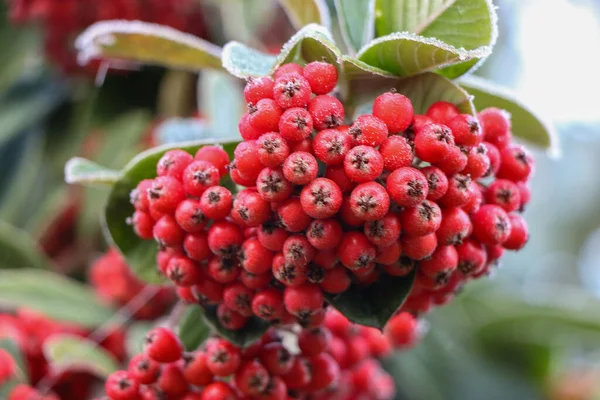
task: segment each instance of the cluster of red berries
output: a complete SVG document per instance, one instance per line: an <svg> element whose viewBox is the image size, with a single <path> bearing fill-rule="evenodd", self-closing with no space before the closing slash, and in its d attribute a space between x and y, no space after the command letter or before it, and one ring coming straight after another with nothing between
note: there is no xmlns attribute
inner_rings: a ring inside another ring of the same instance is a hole
<svg viewBox="0 0 600 400"><path fill-rule="evenodd" d="M43 351L43 346L47 339L56 334L70 334L85 337L89 334L87 330L76 325L57 322L37 313L20 308L15 314L0 313L0 340L9 340L15 343L23 357L25 373L31 386L24 384L16 385L8 395L8 400L46 400L69 399L82 399L87 398L94 379L90 373L69 370L61 371L52 371ZM125 359L125 333L121 330L113 330L100 344L119 360ZM0 348L0 387L16 376L17 366L12 357ZM33 387L46 378L52 378L51 392L45 393L38 393Z"/></svg>
<svg viewBox="0 0 600 400"><path fill-rule="evenodd" d="M164 25L202 37L206 36L205 25L198 2L191 0L101 0L94 2L93 7L88 3L77 0L9 0L11 21L15 23L42 23L44 31L45 50L48 57L66 72L74 72L81 69L76 63L73 47L73 41L78 34L90 25L96 22L106 20L139 20Z"/></svg>
<svg viewBox="0 0 600 400"><path fill-rule="evenodd" d="M221 338L209 338L199 350L185 353L177 336L168 329L160 327L154 329L146 335L144 352L132 358L126 371L115 372L107 380L105 387L108 398L114 400L154 399L164 398L187 400L228 400L243 399L284 400L290 398L308 398L316 400L335 400L363 399L384 400L393 398L395 391L393 379L381 367L374 357L388 354L389 348L387 340L378 330L351 324L344 316L331 310L326 316L324 326L317 328L280 331L270 330L252 345L242 349Z"/></svg>
<svg viewBox="0 0 600 400"><path fill-rule="evenodd" d="M136 278L120 253L115 248L110 248L107 252L97 259L91 266L89 272L89 281L93 286L98 294L101 298L118 306L125 306L143 290L148 285ZM163 286L156 286L157 293L152 296L152 301L146 303L133 314L133 318L143 320L149 320L157 318L164 314L173 303L174 295L172 288Z"/></svg>

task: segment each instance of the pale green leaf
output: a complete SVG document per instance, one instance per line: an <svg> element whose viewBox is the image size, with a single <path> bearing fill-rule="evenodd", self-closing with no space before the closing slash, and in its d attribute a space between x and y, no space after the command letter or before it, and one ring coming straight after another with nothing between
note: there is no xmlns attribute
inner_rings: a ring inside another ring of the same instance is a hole
<svg viewBox="0 0 600 400"><path fill-rule="evenodd" d="M43 344L43 351L52 371L56 373L60 373L66 371L88 372L102 378L106 378L112 373L118 370L118 362L112 354L96 343L88 339L79 336L68 334L56 334L45 340Z"/></svg>
<svg viewBox="0 0 600 400"><path fill-rule="evenodd" d="M375 0L335 0L335 5L343 39L348 49L353 54L373 39L374 35L375 13Z"/></svg>
<svg viewBox="0 0 600 400"><path fill-rule="evenodd" d="M38 269L0 269L0 306L13 309L24 307L41 313L54 320L73 323L86 327L96 327L110 319L114 311L109 307L99 301L94 290L85 285L56 273Z"/></svg>
<svg viewBox="0 0 600 400"><path fill-rule="evenodd" d="M0 220L0 268L38 268L49 269L52 263L41 250L36 242L30 237L28 233L4 221ZM0 292L0 298L3 296Z"/></svg>
<svg viewBox="0 0 600 400"><path fill-rule="evenodd" d="M222 66L220 61L221 49L213 44L191 35L166 26L138 21L129 21L116 20L112 21L101 21L92 25L76 38L75 46L79 52L78 56L81 63L86 63L90 60L98 58L118 60L142 64L157 65L169 68L197 71L207 68L221 70Z"/></svg>
<svg viewBox="0 0 600 400"><path fill-rule="evenodd" d="M65 166L65 180L67 184L102 185L112 185L119 179L120 173L117 171L106 168L92 161L79 157L74 157L69 160Z"/></svg>
<svg viewBox="0 0 600 400"><path fill-rule="evenodd" d="M311 23L315 23L329 28L331 24L330 14L325 0L279 0L280 4L286 12L293 26L298 30Z"/></svg>
<svg viewBox="0 0 600 400"><path fill-rule="evenodd" d="M204 71L200 76L198 82L198 91L200 109L206 122L209 126L208 130L212 135L205 138L230 138L241 140L238 128L238 122L245 110L245 102L237 80L227 74L213 71Z"/></svg>
<svg viewBox="0 0 600 400"><path fill-rule="evenodd" d="M549 123L537 115L531 110L517 99L515 95L510 93L509 91L482 78L473 76L462 78L458 83L474 97L473 101L478 111L490 107L495 107L503 109L511 114L512 133L516 136L523 139L532 144L548 149L549 153L554 156L558 156L560 152L558 136L553 126Z"/></svg>

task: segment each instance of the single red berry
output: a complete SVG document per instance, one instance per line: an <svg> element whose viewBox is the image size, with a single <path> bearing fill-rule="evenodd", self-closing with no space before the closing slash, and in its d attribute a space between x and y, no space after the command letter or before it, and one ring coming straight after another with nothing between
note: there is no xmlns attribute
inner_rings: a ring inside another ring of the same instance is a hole
<svg viewBox="0 0 600 400"><path fill-rule="evenodd" d="M153 228L153 236L162 248L167 247L176 247L182 244L185 236L185 233L177 223L175 219L170 215L165 215L156 222Z"/></svg>
<svg viewBox="0 0 600 400"><path fill-rule="evenodd" d="M469 199L466 204L462 205L462 209L470 215L479 209L483 202L483 193L479 185L480 184L472 184L469 188Z"/></svg>
<svg viewBox="0 0 600 400"><path fill-rule="evenodd" d="M258 192L263 199L269 202L281 202L287 199L291 194L294 186L285 177L281 169L272 169L267 167L262 170L257 179L256 186Z"/></svg>
<svg viewBox="0 0 600 400"><path fill-rule="evenodd" d="M331 128L335 128L341 125L344 120L344 108L341 102L333 96L327 95L319 95L311 100L308 106L308 110L312 118L315 129L320 130Z"/></svg>
<svg viewBox="0 0 600 400"><path fill-rule="evenodd" d="M344 160L344 169L346 174L351 181L361 183L375 180L383 171L383 157L377 150L369 146L360 145L353 148L348 152Z"/></svg>
<svg viewBox="0 0 600 400"><path fill-rule="evenodd" d="M257 78L250 78L245 86L243 94L245 99L247 103L256 103L260 100L264 98L273 98L273 94L274 82L272 78L268 76L265 76Z"/></svg>
<svg viewBox="0 0 600 400"><path fill-rule="evenodd" d="M490 165L489 169L484 176L496 175L500 167L501 161L501 157L500 152L498 148L492 144L488 142L484 142L483 144L486 148L488 157L490 161Z"/></svg>
<svg viewBox="0 0 600 400"><path fill-rule="evenodd" d="M472 226L469 216L463 209L456 207L452 208L449 208L442 210L442 219L439 228L436 232L439 244L444 246L447 245L459 245L471 234Z"/></svg>
<svg viewBox="0 0 600 400"><path fill-rule="evenodd" d="M447 125L456 116L460 114L460 112L457 107L453 104L448 102L443 101L439 101L432 104L428 109L426 113L426 116L432 119L436 123Z"/></svg>
<svg viewBox="0 0 600 400"><path fill-rule="evenodd" d="M225 382L221 381L215 381L203 389L200 400L238 400L239 398L234 389L230 385Z"/></svg>
<svg viewBox="0 0 600 400"><path fill-rule="evenodd" d="M401 238L402 248L403 254L410 258L414 260L421 260L432 255L435 250L437 246L437 238L434 232L427 235L414 237L408 236Z"/></svg>
<svg viewBox="0 0 600 400"><path fill-rule="evenodd" d="M311 155L313 151L312 146L312 142L311 138L306 138L302 140L295 142L289 142L288 144L290 147L290 153L297 152L304 152L311 153Z"/></svg>
<svg viewBox="0 0 600 400"><path fill-rule="evenodd" d="M506 111L495 108L488 108L481 111L478 115L485 141L489 142L501 149L505 147L511 142L512 136L510 131L511 127L510 116Z"/></svg>
<svg viewBox="0 0 600 400"><path fill-rule="evenodd" d="M329 179L336 183L340 189L343 193L347 193L351 191L355 187L355 183L350 180L346 174L345 170L343 165L336 165L332 166L328 166L325 174L325 178Z"/></svg>
<svg viewBox="0 0 600 400"><path fill-rule="evenodd" d="M162 327L156 327L147 333L144 340L145 348L145 353L153 360L160 363L169 363L174 362L180 359L183 351L183 347L178 337L169 329Z"/></svg>
<svg viewBox="0 0 600 400"><path fill-rule="evenodd" d="M15 361L12 355L7 351L3 349L0 349L0 385L4 385L6 383L17 374L17 366Z"/></svg>
<svg viewBox="0 0 600 400"><path fill-rule="evenodd" d="M272 266L272 274L277 280L287 286L295 286L306 282L306 264L296 264L287 262L283 254L280 253L275 255Z"/></svg>
<svg viewBox="0 0 600 400"><path fill-rule="evenodd" d="M379 247L385 247L389 246L397 240L400 235L401 229L400 217L396 214L391 212L377 220L367 222L364 226L364 233L370 242Z"/></svg>
<svg viewBox="0 0 600 400"><path fill-rule="evenodd" d="M392 276L396 276L400 277L409 275L416 267L416 262L408 257L406 256L400 256L398 260L390 264L384 265L384 268L387 273Z"/></svg>
<svg viewBox="0 0 600 400"><path fill-rule="evenodd" d="M386 324L384 332L386 336L392 343L395 348L409 348L415 345L418 339L418 322L410 313L402 312L395 316Z"/></svg>
<svg viewBox="0 0 600 400"><path fill-rule="evenodd" d="M283 111L279 105L272 99L265 98L260 100L255 104L249 104L248 119L252 128L259 132L259 135L263 133L277 131L280 118L282 115Z"/></svg>
<svg viewBox="0 0 600 400"><path fill-rule="evenodd" d="M458 254L454 246L438 246L434 253L429 258L422 260L419 265L419 271L431 278L439 285L446 285L449 281L452 272L457 268L458 262Z"/></svg>
<svg viewBox="0 0 600 400"><path fill-rule="evenodd" d="M320 266L325 269L331 269L335 267L338 263L338 259L335 251L333 250L322 250L317 253L313 261L316 265Z"/></svg>
<svg viewBox="0 0 600 400"><path fill-rule="evenodd" d="M231 213L232 218L237 222L244 225L252 227L258 226L267 221L271 213L271 211L269 203L263 199L259 193L250 189L246 189L238 194L233 203L233 207Z"/></svg>
<svg viewBox="0 0 600 400"><path fill-rule="evenodd" d="M415 143L415 153L421 160L433 163L441 162L446 156L450 154L455 143L451 130L444 125L436 124L427 124L420 131L416 132L414 143Z"/></svg>
<svg viewBox="0 0 600 400"><path fill-rule="evenodd" d="M390 133L399 133L405 131L410 125L413 119L414 110L411 102L408 98L401 94L393 92L387 92L377 97L374 102L372 110L374 116L385 122Z"/></svg>
<svg viewBox="0 0 600 400"><path fill-rule="evenodd" d="M305 152L294 152L288 156L283 165L283 173L286 179L290 182L297 185L305 185L313 181L317 177L318 171L318 164L315 158L312 154Z"/></svg>
<svg viewBox="0 0 600 400"><path fill-rule="evenodd" d="M131 218L130 222L134 229L136 235L145 240L153 239L153 230L155 222L152 218L147 212L136 210Z"/></svg>
<svg viewBox="0 0 600 400"><path fill-rule="evenodd" d="M266 388L269 381L269 375L265 367L257 360L251 360L244 363L235 374L234 379L237 388L244 394L250 396L257 396Z"/></svg>
<svg viewBox="0 0 600 400"><path fill-rule="evenodd" d="M327 353L323 353L310 358L312 377L311 381L307 387L306 391L316 391L325 389L329 387L335 387L338 383L340 381L341 373L339 364Z"/></svg>
<svg viewBox="0 0 600 400"><path fill-rule="evenodd" d="M528 227L526 220L520 215L516 214L509 214L510 223L511 227L511 232L509 236L506 241L502 244L504 248L511 250L519 250L524 247L527 242L529 238L529 234Z"/></svg>
<svg viewBox="0 0 600 400"><path fill-rule="evenodd" d="M400 214L402 229L405 234L412 236L423 236L437 231L441 224L442 220L442 212L438 205L434 202L429 200L424 200L423 202L414 207L406 207Z"/></svg>
<svg viewBox="0 0 600 400"><path fill-rule="evenodd" d="M354 144L359 145L363 145L377 147L388 137L388 130L386 125L382 120L372 115L366 114L357 117L353 124L348 131L349 135L354 139Z"/></svg>
<svg viewBox="0 0 600 400"><path fill-rule="evenodd" d="M350 196L350 203L352 212L360 219L364 221L374 221L379 220L385 216L389 210L390 202L389 196L385 188L377 182L367 182L360 184L354 188Z"/></svg>
<svg viewBox="0 0 600 400"><path fill-rule="evenodd" d="M184 375L181 363L172 363L163 365L157 384L157 387L167 396L177 398L182 397L189 389L188 383Z"/></svg>
<svg viewBox="0 0 600 400"><path fill-rule="evenodd" d="M290 371L286 374L281 377L289 390L300 390L304 388L309 384L312 379L311 366L307 359L303 357L296 357L293 365Z"/></svg>
<svg viewBox="0 0 600 400"><path fill-rule="evenodd" d="M287 109L297 107L306 107L310 101L311 95L311 89L309 83L301 74L293 73L289 73L275 79L273 91L273 97L278 106L284 109Z"/></svg>
<svg viewBox="0 0 600 400"><path fill-rule="evenodd" d="M428 183L426 178L421 171L411 167L403 167L392 172L387 179L387 190L392 200L401 206L410 207L415 206L425 200L429 191Z"/></svg>
<svg viewBox="0 0 600 400"><path fill-rule="evenodd" d="M266 133L260 136L257 141L258 151L258 160L265 166L275 168L281 165L288 156L290 151L286 141L279 133L269 132L271 133Z"/></svg>
<svg viewBox="0 0 600 400"><path fill-rule="evenodd" d="M412 165L414 154L413 156L413 151L407 139L404 137L395 135L387 137L380 146L379 151L383 158L385 170L391 171L403 167L408 167Z"/></svg>
<svg viewBox="0 0 600 400"><path fill-rule="evenodd" d="M343 233L340 223L335 219L323 219L321 220L314 220L309 226L306 233L306 236L311 245L318 250L327 250L336 248L340 241Z"/></svg>
<svg viewBox="0 0 600 400"><path fill-rule="evenodd" d="M223 293L224 285L206 276L205 275L192 289L194 294L199 300L199 302L204 303L213 304L220 303L223 299Z"/></svg>
<svg viewBox="0 0 600 400"><path fill-rule="evenodd" d="M235 258L229 258L214 256L209 260L207 271L209 276L217 282L222 283L229 283L235 280L239 276L240 272L240 268L239 264Z"/></svg>
<svg viewBox="0 0 600 400"><path fill-rule="evenodd" d="M197 160L190 163L184 171L183 176L183 182L184 188L187 194L193 197L200 197L204 191L208 188L219 184L220 176L219 170L209 162Z"/></svg>
<svg viewBox="0 0 600 400"><path fill-rule="evenodd" d="M339 212L339 215L342 221L346 224L354 227L358 227L363 226L364 222L356 216L352 210L352 206L351 205L349 196L343 198L342 205Z"/></svg>
<svg viewBox="0 0 600 400"><path fill-rule="evenodd" d="M209 219L218 220L225 218L230 213L233 203L232 193L226 188L222 186L213 186L204 191L199 202L194 202L195 206L197 204L202 215Z"/></svg>
<svg viewBox="0 0 600 400"><path fill-rule="evenodd" d="M352 282L350 277L346 268L340 265L339 265L331 269L325 271L325 275L323 279L320 283L321 288L326 292L334 294L341 293L345 292L350 286Z"/></svg>
<svg viewBox="0 0 600 400"><path fill-rule="evenodd" d="M171 176L177 179L181 180L185 169L194 159L190 154L185 151L178 149L174 149L166 152L160 159L157 164L157 176Z"/></svg>
<svg viewBox="0 0 600 400"><path fill-rule="evenodd" d="M284 291L284 305L288 312L300 318L311 315L319 310L323 306L324 298L321 288L317 285L309 283L305 283L295 286L287 286Z"/></svg>
<svg viewBox="0 0 600 400"><path fill-rule="evenodd" d="M272 288L268 288L256 293L252 301L251 307L254 314L260 318L269 321L280 319L284 315L283 298L280 290Z"/></svg>
<svg viewBox="0 0 600 400"><path fill-rule="evenodd" d="M261 136L263 132L253 127L250 122L250 115L247 111L241 118L238 124L238 129L243 140L256 140Z"/></svg>
<svg viewBox="0 0 600 400"><path fill-rule="evenodd" d="M249 319L249 317L231 309L224 303L220 303L217 307L217 317L220 324L226 329L233 331L239 330L245 327Z"/></svg>
<svg viewBox="0 0 600 400"><path fill-rule="evenodd" d="M378 246L377 251L377 256L375 262L379 264L388 265L392 264L398 261L402 253L402 247L400 241L396 240L386 247Z"/></svg>
<svg viewBox="0 0 600 400"><path fill-rule="evenodd" d="M241 353L239 348L224 339L218 338L206 348L207 355L207 366L214 375L224 377L231 375L238 369L241 363Z"/></svg>
<svg viewBox="0 0 600 400"><path fill-rule="evenodd" d="M477 119L469 114L460 114L451 119L448 123L448 126L451 130L453 134L456 145L475 146L481 142L483 138L483 132Z"/></svg>
<svg viewBox="0 0 600 400"><path fill-rule="evenodd" d="M517 182L516 184L519 189L521 202L519 209L520 212L524 211L526 206L529 202L531 198L531 190L530 190L528 182L524 181L520 181L522 182Z"/></svg>
<svg viewBox="0 0 600 400"><path fill-rule="evenodd" d="M290 108L283 113L278 123L279 132L284 139L294 142L299 142L306 138L311 134L313 127L313 120L308 111L304 108L297 107L295 108Z"/></svg>
<svg viewBox="0 0 600 400"><path fill-rule="evenodd" d="M190 384L197 386L205 386L209 384L213 381L213 374L208 367L208 358L205 352L200 350L190 353L186 353L183 355L184 363L184 368L183 372L186 379Z"/></svg>
<svg viewBox="0 0 600 400"><path fill-rule="evenodd" d="M241 270L240 275L240 279L243 284L249 288L257 290L266 287L271 281L273 276L270 272L263 274L253 274L245 270Z"/></svg>
<svg viewBox="0 0 600 400"><path fill-rule="evenodd" d="M254 290L250 289L240 282L233 282L225 287L223 294L223 300L226 306L231 309L238 312L244 316L252 316L252 310L251 305L254 294Z"/></svg>
<svg viewBox="0 0 600 400"><path fill-rule="evenodd" d="M438 200L445 194L448 189L448 180L445 174L439 168L432 166L427 166L429 167L422 168L421 171L425 176L427 180L429 190L427 196L427 200Z"/></svg>
<svg viewBox="0 0 600 400"><path fill-rule="evenodd" d="M150 179L144 179L138 183L136 189L132 190L130 194L130 203L134 206L136 210L147 212L149 211L149 205L148 190L152 188L154 180Z"/></svg>
<svg viewBox="0 0 600 400"><path fill-rule="evenodd" d="M467 164L461 172L462 174L469 175L471 179L476 180L482 177L489 171L490 167L490 159L488 155L488 151L485 144L481 143L470 149L467 159Z"/></svg>
<svg viewBox="0 0 600 400"><path fill-rule="evenodd" d="M435 163L436 166L443 171L446 175L450 176L460 172L464 170L468 163L468 150L466 147L450 146L447 153L442 160Z"/></svg>
<svg viewBox="0 0 600 400"><path fill-rule="evenodd" d="M273 342L265 345L261 350L259 354L260 359L263 365L267 368L268 372L272 375L278 376L287 374L290 371L294 364L295 358L286 348L282 343L277 342Z"/></svg>
<svg viewBox="0 0 600 400"><path fill-rule="evenodd" d="M197 283L201 277L202 273L199 266L198 266L190 259L184 256L173 256L170 260L167 266L166 273L167 277L177 285L187 287L191 286Z"/></svg>
<svg viewBox="0 0 600 400"><path fill-rule="evenodd" d="M331 217L337 213L341 206L343 196L341 191L337 185L332 181L326 178L317 178L304 187L301 193L300 199L302 207L305 213L314 218L323 219Z"/></svg>
<svg viewBox="0 0 600 400"><path fill-rule="evenodd" d="M206 216L202 211L200 202L193 199L187 199L179 203L175 212L175 219L182 229L189 233L195 233L204 230L208 221Z"/></svg>
<svg viewBox="0 0 600 400"><path fill-rule="evenodd" d="M274 79L277 79L287 74L291 73L295 73L301 75L303 75L303 67L298 64L294 63L287 63L278 67L274 74Z"/></svg>
<svg viewBox="0 0 600 400"><path fill-rule="evenodd" d="M327 348L332 338L331 332L327 328L321 327L310 329L303 329L298 336L298 345L301 351L304 356L312 357L324 352Z"/></svg>
<svg viewBox="0 0 600 400"><path fill-rule="evenodd" d="M484 205L472 215L473 231L473 235L483 243L491 245L500 244L504 243L510 236L511 230L511 224L507 213L499 206L491 204Z"/></svg>
<svg viewBox="0 0 600 400"><path fill-rule="evenodd" d="M510 180L514 182L522 181L526 181L530 176L534 170L535 162L532 155L524 146L518 145L511 145L501 150L501 164L496 177Z"/></svg>
<svg viewBox="0 0 600 400"><path fill-rule="evenodd" d="M469 239L456 247L459 260L458 265L458 271L464 276L472 276L480 272L485 267L487 260L487 254L485 248L477 241Z"/></svg>
<svg viewBox="0 0 600 400"><path fill-rule="evenodd" d="M272 251L278 252L282 250L283 244L289 235L289 233L284 229L279 221L268 221L259 226L257 237L260 243L266 248Z"/></svg>
<svg viewBox="0 0 600 400"><path fill-rule="evenodd" d="M307 64L304 68L303 74L305 78L309 83L312 92L317 95L323 95L332 91L336 87L338 76L337 68L335 66L324 61L314 61Z"/></svg>
<svg viewBox="0 0 600 400"><path fill-rule="evenodd" d="M200 232L193 234L187 234L184 240L183 245L184 250L187 256L193 260L201 262L207 260L211 257L212 253L209 247L208 240L208 236L206 232Z"/></svg>
<svg viewBox="0 0 600 400"><path fill-rule="evenodd" d="M495 204L503 208L507 212L518 210L521 204L520 191L514 183L508 180L502 179L498 179L491 184L484 192L486 203Z"/></svg>
<svg viewBox="0 0 600 400"><path fill-rule="evenodd" d="M261 274L270 270L274 254L268 249L264 247L256 237L246 239L242 245L239 255L240 266L249 272L256 274Z"/></svg>
<svg viewBox="0 0 600 400"><path fill-rule="evenodd" d="M258 157L258 145L256 140L251 140L249 141L245 141L238 144L234 152L234 166L242 176L246 177L252 180L256 179L263 167Z"/></svg>
<svg viewBox="0 0 600 400"><path fill-rule="evenodd" d="M470 177L462 174L456 174L449 179L448 189L444 196L439 199L439 203L443 208L459 207L468 203L472 195L471 186L474 185Z"/></svg>
<svg viewBox="0 0 600 400"><path fill-rule="evenodd" d="M236 225L227 221L217 221L209 228L208 237L209 247L214 254L225 257L230 257L236 254L243 241L243 235L241 229Z"/></svg>
<svg viewBox="0 0 600 400"><path fill-rule="evenodd" d="M321 161L327 165L335 165L343 163L345 157L352 147L352 137L348 134L335 129L326 129L319 132L315 137L313 141L313 150L316 157Z"/></svg>
<svg viewBox="0 0 600 400"><path fill-rule="evenodd" d="M314 258L316 251L304 235L292 235L284 242L283 251L282 250L286 263L289 263L295 266L299 266L308 264Z"/></svg>
<svg viewBox="0 0 600 400"><path fill-rule="evenodd" d="M238 185L247 187L251 187L255 186L255 181L256 177L252 178L253 177L247 177L241 174L237 168L235 168L235 161L230 170L230 176L234 183Z"/></svg>
<svg viewBox="0 0 600 400"><path fill-rule="evenodd" d="M366 235L360 232L349 231L345 233L337 249L337 254L341 263L349 269L353 270L357 270L370 267L376 257L376 248L368 239Z"/></svg>
<svg viewBox="0 0 600 400"><path fill-rule="evenodd" d="M138 399L139 385L137 381L126 371L121 370L115 372L108 376L104 386L106 394L112 399L117 400L131 400ZM21 397L22 400L34 399L38 398L41 400L42 396L28 396L26 397ZM17 396L11 395L11 400Z"/></svg>
<svg viewBox="0 0 600 400"><path fill-rule="evenodd" d="M168 176L164 176L155 178L151 186L147 191L147 193L149 204L149 209L154 211L159 214L168 214L173 213L181 201L185 200L185 193L182 184L175 178Z"/></svg>
<svg viewBox="0 0 600 400"><path fill-rule="evenodd" d="M290 198L280 205L277 211L279 217L282 225L288 232L300 232L305 230L309 225L313 219L303 210L302 204L299 198Z"/></svg>
<svg viewBox="0 0 600 400"><path fill-rule="evenodd" d="M227 174L227 167L230 163L229 155L222 147L213 145L203 146L196 152L194 159L201 161L206 161L214 165L219 171L221 178Z"/></svg>

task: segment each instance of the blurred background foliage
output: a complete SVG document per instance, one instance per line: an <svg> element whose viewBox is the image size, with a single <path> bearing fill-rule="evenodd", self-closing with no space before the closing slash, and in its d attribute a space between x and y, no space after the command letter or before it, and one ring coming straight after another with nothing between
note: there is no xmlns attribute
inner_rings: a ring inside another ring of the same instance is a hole
<svg viewBox="0 0 600 400"><path fill-rule="evenodd" d="M387 359L385 364L398 380L399 399L414 400L459 399L512 399L591 400L600 398L600 209L599 104L595 95L600 88L600 77L592 70L600 59L600 48L589 45L600 43L600 5L593 0L498 0L501 33L493 55L477 73L513 89L527 105L553 118L560 136L561 156L554 159L537 150L537 171L532 183L532 201L526 213L531 229L531 241L519 254L509 254L493 279L473 284L454 302L429 316L426 337L416 349ZM68 158L80 154L110 168L120 169L136 152L155 144L196 138L236 136L240 85L223 75L204 72L197 87L193 75L154 68L110 73L105 77L88 72L67 78L43 59L41 34L35 27L16 28L8 24L6 4L0 1L0 267L34 266L56 269L84 281L87 264L105 247L101 237L99 221L107 190L103 188L84 189L64 184L63 167ZM277 50L294 31L284 13L269 0L204 0L203 4L209 40L218 45L234 39L266 51ZM195 114L196 98L201 106Z"/></svg>

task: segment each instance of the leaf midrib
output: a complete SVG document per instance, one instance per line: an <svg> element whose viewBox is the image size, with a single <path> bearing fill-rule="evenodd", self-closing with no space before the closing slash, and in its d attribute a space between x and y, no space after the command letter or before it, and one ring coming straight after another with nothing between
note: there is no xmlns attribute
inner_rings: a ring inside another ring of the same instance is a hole
<svg viewBox="0 0 600 400"><path fill-rule="evenodd" d="M420 34L425 30L446 11L457 2L457 0L453 0L449 2L448 2L446 6L440 7L440 9L436 12L432 14L420 25L415 28L414 33L419 34Z"/></svg>

